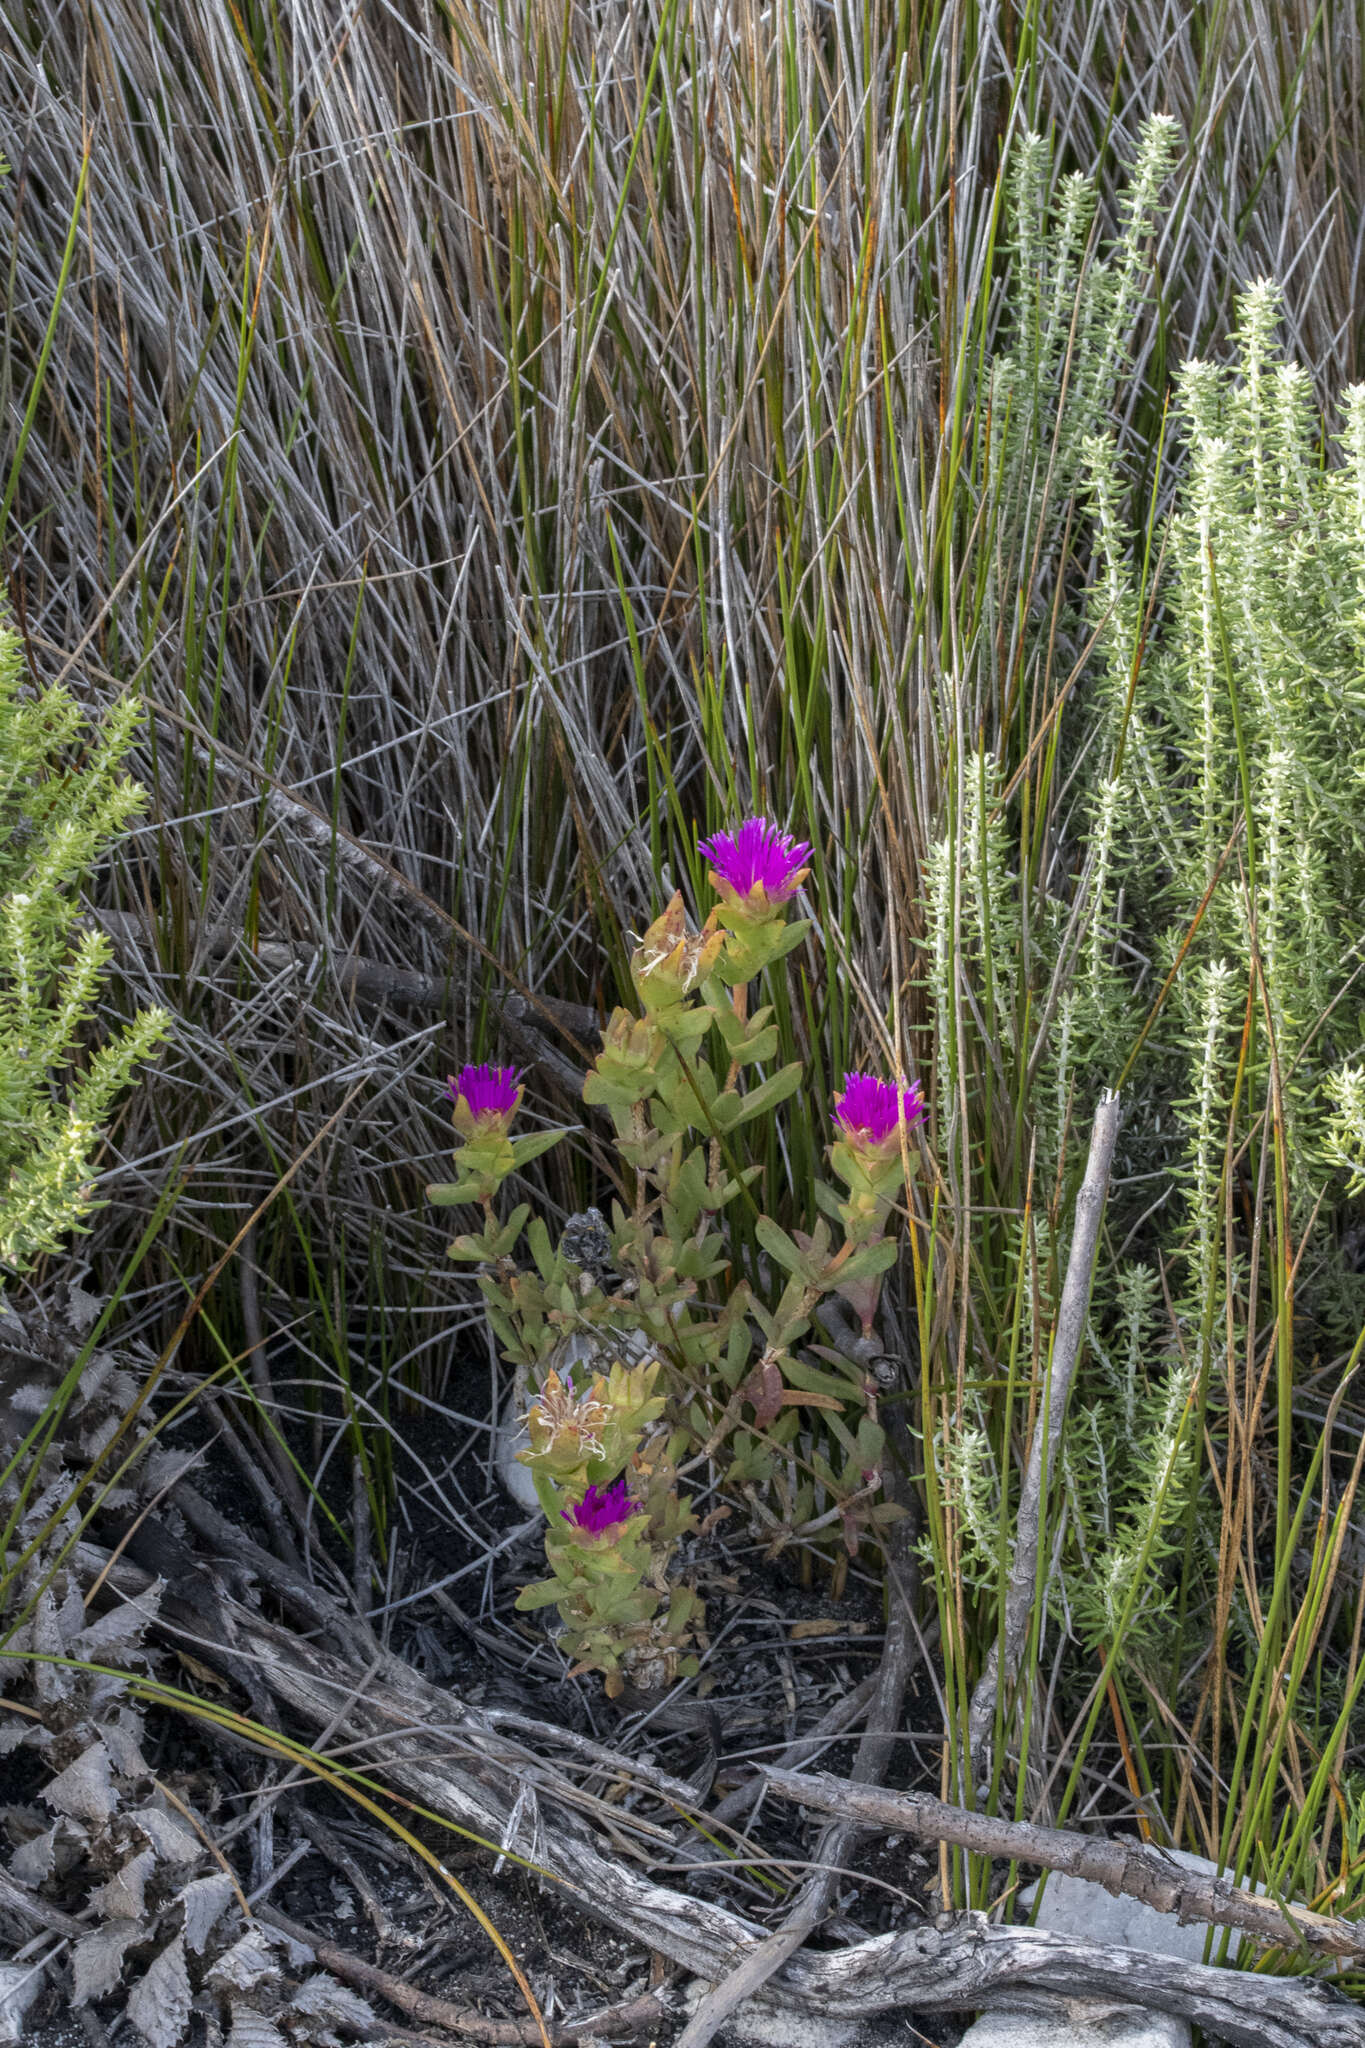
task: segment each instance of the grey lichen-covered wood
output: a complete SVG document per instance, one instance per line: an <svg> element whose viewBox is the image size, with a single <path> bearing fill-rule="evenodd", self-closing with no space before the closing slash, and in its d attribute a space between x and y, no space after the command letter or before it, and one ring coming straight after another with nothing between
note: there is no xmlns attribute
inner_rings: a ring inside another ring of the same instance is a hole
<svg viewBox="0 0 1365 2048"><path fill-rule="evenodd" d="M1004 1860L1020 1861L1088 1880L1112 1895L1123 1893L1163 1913L1240 1931L1271 1947L1299 1943L1323 1953L1365 1960L1365 1928L1248 1892L1220 1877L1192 1872L1154 1847L1006 1820L990 1814L955 1807L924 1794L889 1792L822 1773L808 1774L759 1766L771 1790L813 1810L858 1821L868 1828L903 1832L919 1840L949 1843Z"/></svg>

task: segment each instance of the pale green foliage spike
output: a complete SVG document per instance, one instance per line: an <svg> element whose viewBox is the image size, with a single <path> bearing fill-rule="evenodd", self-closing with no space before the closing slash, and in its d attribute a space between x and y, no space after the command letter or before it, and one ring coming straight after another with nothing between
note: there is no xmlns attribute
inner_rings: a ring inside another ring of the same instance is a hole
<svg viewBox="0 0 1365 2048"><path fill-rule="evenodd" d="M1166 534L1162 606L1126 724L1121 714L1137 628L1136 594L1129 579L1133 549L1114 511L1123 488L1112 443L1092 437L1086 455L1100 560L1091 613L1100 632L1096 702L1102 717L1084 804L1107 871L1122 870L1137 937L1164 966L1174 961L1205 891L1219 875L1189 963L1175 981L1170 1019L1184 1066L1162 1079L1188 1134L1184 1161L1195 1267L1208 1267L1215 1232L1223 1102L1237 1055L1237 1021L1250 985L1262 990L1281 1069L1297 1197L1312 1202L1323 1151L1322 1076L1334 1059L1358 1046L1362 1016L1358 987L1347 980L1365 881L1353 760L1364 638L1361 595L1365 547L1360 394L1346 394L1339 470L1326 457L1324 423L1306 373L1277 355L1278 291L1262 280L1239 303L1234 364L1187 363L1178 377L1176 418L1183 482ZM1088 986L1108 978L1110 999L1137 1019L1127 973L1111 952L1090 949ZM1247 1076L1253 1099L1265 1100L1270 1039L1258 1032ZM1123 727L1121 792L1101 780ZM1326 1149L1340 1160L1341 1116ZM1224 983L1214 1016L1212 974Z"/></svg>
<svg viewBox="0 0 1365 2048"><path fill-rule="evenodd" d="M165 1013L145 1010L85 1061L77 1058L86 1029L94 1017L110 951L102 934L76 930L82 881L144 800L137 786L118 772L141 711L136 699L121 701L94 736L67 691L55 685L36 693L23 689L22 645L13 630L0 620L0 1267L19 1268L58 1248L91 1206L92 1159L103 1121L136 1065L151 1053L168 1028ZM90 749L77 766L76 749Z"/></svg>
<svg viewBox="0 0 1365 2048"><path fill-rule="evenodd" d="M1350 1193L1357 1194L1365 1188L1365 1069L1357 1064L1346 1064L1327 1078L1326 1091L1332 1107L1327 1136L1327 1149L1332 1162L1349 1175Z"/></svg>

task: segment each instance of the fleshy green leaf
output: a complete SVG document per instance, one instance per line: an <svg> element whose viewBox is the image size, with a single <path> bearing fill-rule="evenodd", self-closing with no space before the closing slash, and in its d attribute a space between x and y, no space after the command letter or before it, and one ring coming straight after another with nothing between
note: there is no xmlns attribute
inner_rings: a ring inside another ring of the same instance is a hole
<svg viewBox="0 0 1365 2048"><path fill-rule="evenodd" d="M888 1237L879 1239L853 1252L839 1269L839 1281L859 1280L885 1271L895 1263L899 1248L895 1240Z"/></svg>
<svg viewBox="0 0 1365 2048"><path fill-rule="evenodd" d="M564 1129L526 1133L510 1141L512 1155L516 1167L520 1169L549 1150L569 1134L569 1129Z"/></svg>
<svg viewBox="0 0 1365 2048"><path fill-rule="evenodd" d="M775 1108L795 1092L799 1085L804 1071L803 1062L791 1063L740 1097L729 1090L717 1097L712 1111L718 1130L723 1133L749 1122Z"/></svg>
<svg viewBox="0 0 1365 2048"><path fill-rule="evenodd" d="M755 1235L763 1248L787 1273L807 1277L811 1271L810 1262L784 1230L767 1216L760 1216L755 1223Z"/></svg>

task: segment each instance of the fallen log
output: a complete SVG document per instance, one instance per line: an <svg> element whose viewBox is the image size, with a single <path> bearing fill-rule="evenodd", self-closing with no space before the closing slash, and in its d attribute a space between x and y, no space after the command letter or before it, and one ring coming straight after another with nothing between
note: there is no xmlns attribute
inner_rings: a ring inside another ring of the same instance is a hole
<svg viewBox="0 0 1365 2048"><path fill-rule="evenodd" d="M577 1789L547 1758L502 1736L480 1713L378 1647L369 1664L346 1661L222 1595L213 1633L206 1633L202 1604L183 1611L168 1588L157 1631L233 1675L249 1664L256 1685L302 1726L319 1732L355 1766L442 1817L520 1856L569 1894L583 1912L713 1984L730 1975L770 1938L767 1929L722 1905L661 1885L612 1845L631 1817ZM1365 2048L1365 2013L1320 1981L1246 1974L1080 1941L1037 1929L994 1927L981 1914L966 1913L827 1952L798 1951L765 1984L757 2002L770 2009L858 2019L904 2008L922 2013L976 2011L1002 2006L1055 2014L1058 1999L1086 1998L1141 2005L1191 2021L1235 2048ZM121 1561L109 1572L109 1583L130 1593L146 1587L146 1575ZM107 1553L92 1552L92 1573L108 1563Z"/></svg>

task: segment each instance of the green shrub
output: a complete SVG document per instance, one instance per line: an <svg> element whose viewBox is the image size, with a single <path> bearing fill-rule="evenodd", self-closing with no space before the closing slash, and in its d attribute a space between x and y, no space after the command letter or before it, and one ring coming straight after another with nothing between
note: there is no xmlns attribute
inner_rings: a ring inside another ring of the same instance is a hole
<svg viewBox="0 0 1365 2048"><path fill-rule="evenodd" d="M55 685L36 691L24 688L22 644L12 628L0 621L0 1267L21 1268L57 1248L93 1205L92 1162L100 1130L115 1098L165 1033L169 1021L160 1010L145 1010L85 1060L79 1051L101 990L111 946L102 933L77 929L82 881L142 803L142 792L118 771L141 711L137 699L124 698L95 735L67 690Z"/></svg>

